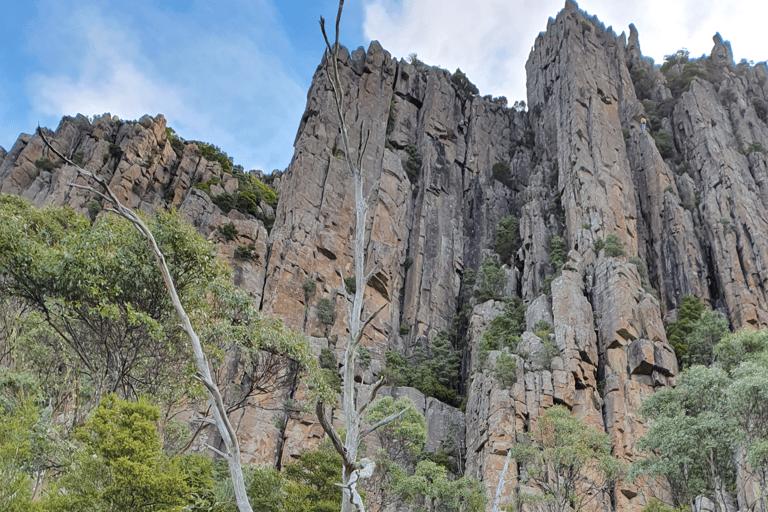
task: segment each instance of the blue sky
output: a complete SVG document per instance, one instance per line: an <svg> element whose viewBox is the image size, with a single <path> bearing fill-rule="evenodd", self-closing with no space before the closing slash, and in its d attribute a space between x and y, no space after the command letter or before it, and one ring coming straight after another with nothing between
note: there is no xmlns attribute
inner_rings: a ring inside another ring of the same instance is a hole
<svg viewBox="0 0 768 512"><path fill-rule="evenodd" d="M247 169L260 168L269 171L287 167L312 76L321 58L324 45L317 22L321 14L334 23L337 0L236 0L219 2L138 0L100 0L67 2L41 0L8 2L0 19L0 145L9 151L20 133L32 133L38 124L55 128L62 116L80 113L91 116L109 112L127 120L162 113L181 137L215 143ZM484 94L506 95L511 102L525 98L525 61L538 32L546 28L547 19L563 8L563 0L347 0L342 21L342 43L353 49L376 39L397 58L417 53L422 61L451 70L460 67ZM639 30L642 52L661 63L663 56L685 46L695 56L711 51L713 34L718 31L732 43L735 57L759 61L768 58L762 23L768 18L768 3L749 0L720 1L708 0L645 0L641 1L581 0L580 7L621 33L633 22Z"/></svg>

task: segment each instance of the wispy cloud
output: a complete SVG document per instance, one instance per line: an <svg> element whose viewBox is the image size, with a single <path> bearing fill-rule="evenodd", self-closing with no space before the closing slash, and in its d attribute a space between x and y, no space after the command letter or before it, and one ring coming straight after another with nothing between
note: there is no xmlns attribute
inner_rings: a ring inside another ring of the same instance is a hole
<svg viewBox="0 0 768 512"><path fill-rule="evenodd" d="M71 29L83 35L83 43L68 70L52 74L37 73L28 78L29 96L35 110L46 116L73 115L77 113L92 115L110 112L126 119L134 119L146 114L166 113L170 116L182 112L182 100L179 89L144 71L151 67L131 41L132 34L125 32L116 21L92 12L86 19L80 11L76 11L66 22Z"/></svg>
<svg viewBox="0 0 768 512"><path fill-rule="evenodd" d="M149 6L137 13L105 12L94 6L82 7L71 13L57 13L62 19L55 23L52 38L69 40L59 62L48 56L47 71L36 73L27 79L28 95L35 111L44 116L111 113L126 119L162 113L182 137L215 143L246 168L284 168L290 162L293 141L304 106L306 86L300 85L289 69L290 63L281 61L279 55L285 51L288 40L271 22L271 2L261 1L258 9L244 1L236 19L222 20L203 3L184 13L162 11ZM35 51L44 52L50 41L36 43Z"/></svg>
<svg viewBox="0 0 768 512"><path fill-rule="evenodd" d="M525 99L525 63L538 33L546 29L548 19L555 16L564 6L564 0L478 0L472 3L461 0L367 0L364 9L364 33L367 38L376 39L395 56L403 58L414 52L425 62L454 70L459 67L477 84L482 94L506 95L510 101ZM694 57L711 52L712 36L717 32L731 41L737 60L743 57L757 61L765 60L768 56L764 40L764 21L768 16L768 3L745 0L722 2L711 0L671 2L667 0L656 0L617 2L613 0L581 0L579 6L619 33L627 31L631 22L638 28L642 52L661 64L664 56L686 46Z"/></svg>

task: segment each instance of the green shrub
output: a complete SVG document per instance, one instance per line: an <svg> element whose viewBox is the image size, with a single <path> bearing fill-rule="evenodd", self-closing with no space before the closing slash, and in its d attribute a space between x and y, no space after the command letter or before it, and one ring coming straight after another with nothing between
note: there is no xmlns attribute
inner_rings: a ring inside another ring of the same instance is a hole
<svg viewBox="0 0 768 512"><path fill-rule="evenodd" d="M177 157L181 157L183 153L185 145L184 141L180 138L172 128L166 127L165 134L166 132L166 137Z"/></svg>
<svg viewBox="0 0 768 512"><path fill-rule="evenodd" d="M337 358L334 352L329 348L322 348L319 358L319 366L324 369L330 369L338 372L338 365Z"/></svg>
<svg viewBox="0 0 768 512"><path fill-rule="evenodd" d="M252 259L254 257L255 243L251 242L244 246L240 246L236 247L234 254L235 258L239 259L244 260Z"/></svg>
<svg viewBox="0 0 768 512"><path fill-rule="evenodd" d="M82 166L84 157L84 151L81 149L75 152L74 152L72 156L72 160L76 165L81 166Z"/></svg>
<svg viewBox="0 0 768 512"><path fill-rule="evenodd" d="M214 177L210 179L204 183L199 183L195 185L195 188L203 191L210 196L210 189L212 185L216 185L219 183L219 179Z"/></svg>
<svg viewBox="0 0 768 512"><path fill-rule="evenodd" d="M517 249L519 244L518 221L516 217L510 215L505 217L501 220L496 228L495 235L494 250L500 257L501 261L506 263L510 261L512 256Z"/></svg>
<svg viewBox="0 0 768 512"><path fill-rule="evenodd" d="M527 308L520 298L516 297L507 301L502 312L491 321L489 329L483 334L479 348L478 360L482 365L487 358L489 351L507 348L513 352L517 351L517 346L520 340L520 336L525 329L525 313Z"/></svg>
<svg viewBox="0 0 768 512"><path fill-rule="evenodd" d="M225 192L217 196L211 198L213 203L221 209L224 215L227 215L231 210L235 208L236 202L235 198L231 193Z"/></svg>
<svg viewBox="0 0 768 512"><path fill-rule="evenodd" d="M542 293L548 296L551 296L551 285L554 279L560 275L560 271L556 274L547 274L544 279L542 283L541 292Z"/></svg>
<svg viewBox="0 0 768 512"><path fill-rule="evenodd" d="M481 268L477 275L477 281L475 287L475 296L482 301L500 297L504 287L507 281L506 274L494 258L486 257L481 264Z"/></svg>
<svg viewBox="0 0 768 512"><path fill-rule="evenodd" d="M317 286L316 282L313 278L308 278L302 286L305 294L305 298L308 300L316 294Z"/></svg>
<svg viewBox="0 0 768 512"><path fill-rule="evenodd" d="M412 265L413 263L413 258L409 256L408 255L405 259L404 266L407 271Z"/></svg>
<svg viewBox="0 0 768 512"><path fill-rule="evenodd" d="M401 336L405 336L406 335L410 332L410 328L409 326L405 324L401 324L399 328L399 333Z"/></svg>
<svg viewBox="0 0 768 512"><path fill-rule="evenodd" d="M348 276L344 278L344 283L346 292L350 295L354 295L356 292L356 280L354 276Z"/></svg>
<svg viewBox="0 0 768 512"><path fill-rule="evenodd" d="M410 360L402 354L389 350L386 354L386 368L384 373L390 386L409 386L417 388L426 396L434 397L457 408L461 404L456 392L460 377L460 350L454 348L451 343L447 331L441 329L435 336L427 353L426 347L418 342L414 349L413 354Z"/></svg>
<svg viewBox="0 0 768 512"><path fill-rule="evenodd" d="M460 96L464 98L470 96L479 94L479 90L474 84L470 82L466 75L458 68L451 77L451 80Z"/></svg>
<svg viewBox="0 0 768 512"><path fill-rule="evenodd" d="M323 376L330 387L339 391L341 387L341 378L339 374L339 367L336 355L330 348L322 348L319 358L319 365Z"/></svg>
<svg viewBox="0 0 768 512"><path fill-rule="evenodd" d="M567 260L567 253L565 240L562 237L554 236L549 238L548 242L549 246L549 262L552 268L557 272L559 272Z"/></svg>
<svg viewBox="0 0 768 512"><path fill-rule="evenodd" d="M533 333L543 340L547 338L552 332L553 328L551 324L545 320L541 320L537 321L533 328Z"/></svg>
<svg viewBox="0 0 768 512"><path fill-rule="evenodd" d="M369 349L363 345L359 345L357 350L357 354L356 359L357 363L361 368L366 369L370 366L371 360L371 354Z"/></svg>
<svg viewBox="0 0 768 512"><path fill-rule="evenodd" d="M88 204L88 210L91 217L95 217L101 211L102 207L100 203L97 200L93 199L95 200L91 200Z"/></svg>
<svg viewBox="0 0 768 512"><path fill-rule="evenodd" d="M317 315L320 322L324 324L329 326L334 323L335 315L335 308L333 304L330 299L326 298L321 298L317 305Z"/></svg>
<svg viewBox="0 0 768 512"><path fill-rule="evenodd" d="M688 345L686 341L686 337L694 328L695 324L699 319L706 308L696 297L690 296L683 296L678 311L678 317L676 321L671 323L667 326L667 336L669 344L674 350L680 364L682 364L683 358L688 354Z"/></svg>
<svg viewBox="0 0 768 512"><path fill-rule="evenodd" d="M396 113L394 100L391 100L390 105L386 129L386 136L390 135L394 128L395 122L395 117Z"/></svg>
<svg viewBox="0 0 768 512"><path fill-rule="evenodd" d="M226 153L216 146L205 142L195 141L202 155L206 160L218 162L224 172L231 173L233 169L233 164L232 160Z"/></svg>
<svg viewBox="0 0 768 512"><path fill-rule="evenodd" d="M494 164L492 168L492 178L510 188L512 184L512 179L510 166L508 162L504 161L499 161Z"/></svg>
<svg viewBox="0 0 768 512"><path fill-rule="evenodd" d="M655 144L660 154L664 158L671 158L673 155L673 144L671 136L667 132L663 130L658 131L654 132L653 131L652 136L655 142Z"/></svg>
<svg viewBox="0 0 768 512"><path fill-rule="evenodd" d="M47 171L49 172L56 168L62 166L55 164L50 160L46 157L41 157L33 163L39 169L43 171Z"/></svg>
<svg viewBox="0 0 768 512"><path fill-rule="evenodd" d="M413 184L417 183L422 163L422 159L415 145L413 144L408 144L405 148L408 157L404 165L405 170L410 182Z"/></svg>
<svg viewBox="0 0 768 512"><path fill-rule="evenodd" d="M604 248L607 255L611 257L615 257L624 256L625 254L622 243L616 234L612 233L606 236Z"/></svg>
<svg viewBox="0 0 768 512"><path fill-rule="evenodd" d="M639 100L647 99L650 98L653 85L646 72L643 68L639 67L632 68L631 76L635 90L636 96Z"/></svg>
<svg viewBox="0 0 768 512"><path fill-rule="evenodd" d="M549 339L548 335L542 342L542 350L536 354L535 361L537 363L544 369L548 371L552 371L552 363L554 358L560 356L560 352L554 340Z"/></svg>
<svg viewBox="0 0 768 512"><path fill-rule="evenodd" d="M768 122L768 105L760 99L753 99L753 105L757 114L759 118L765 122Z"/></svg>
<svg viewBox="0 0 768 512"><path fill-rule="evenodd" d="M220 233L222 234L227 241L231 241L235 239L239 232L232 221L226 224L217 228Z"/></svg>
<svg viewBox="0 0 768 512"><path fill-rule="evenodd" d="M504 388L511 388L517 381L517 373L516 358L512 355L503 351L497 358L495 362L494 375L497 380L501 383Z"/></svg>

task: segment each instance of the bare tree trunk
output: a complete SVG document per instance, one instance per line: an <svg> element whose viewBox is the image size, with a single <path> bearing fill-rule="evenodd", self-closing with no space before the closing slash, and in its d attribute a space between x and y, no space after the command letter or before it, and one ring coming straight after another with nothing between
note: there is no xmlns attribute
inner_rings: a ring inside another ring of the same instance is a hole
<svg viewBox="0 0 768 512"><path fill-rule="evenodd" d="M253 512L247 497L242 470L239 446L235 432L229 419L220 393L211 376L207 360L200 341L180 300L163 255L149 229L133 211L121 204L104 179L91 173L74 163L55 148L47 139L39 127L38 133L49 148L67 163L73 166L84 176L95 181L104 189L105 193L100 192L89 186L83 186L72 183L71 186L91 191L116 206L105 209L119 215L130 221L134 226L147 240L157 261L175 309L181 320L183 328L190 340L198 370L197 378L205 385L217 427L225 445L226 454L211 448L227 459L231 475L237 505L240 512Z"/></svg>
<svg viewBox="0 0 768 512"><path fill-rule="evenodd" d="M342 443L331 422L326 418L324 404L320 402L317 406L318 419L343 460L342 481L340 485L344 490L341 512L364 512L365 508L356 486L359 479L370 477L376 464L366 459L357 461L360 443L366 435L393 421L408 409L403 410L384 419L376 424L363 429L365 411L385 381L381 378L375 385L369 398L358 407L354 381L356 352L364 330L384 306L363 318L365 289L371 276L376 272L375 268L366 273L365 234L369 209L378 195L378 183L374 183L370 188L368 195L364 195L364 186L362 172L362 163L369 135L361 130L359 144L355 159L350 148L348 131L344 116L343 99L344 95L338 67L339 37L339 27L344 1L340 0L335 27L335 41L332 46L325 31L325 20L321 16L320 25L327 47L325 63L339 121L346 163L353 178L355 209L354 265L355 269L355 293L351 300L346 290L342 287L348 308L348 325L349 337L345 351L342 371L341 410L343 424L346 430L346 440Z"/></svg>

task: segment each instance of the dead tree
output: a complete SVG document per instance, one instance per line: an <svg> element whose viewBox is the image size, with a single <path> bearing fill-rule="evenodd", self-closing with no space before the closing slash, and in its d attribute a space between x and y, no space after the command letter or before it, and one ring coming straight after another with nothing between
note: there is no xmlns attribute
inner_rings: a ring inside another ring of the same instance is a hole
<svg viewBox="0 0 768 512"><path fill-rule="evenodd" d="M384 383L384 378L378 379L368 398L359 403L355 388L355 355L362 338L364 329L371 323L384 306L364 316L364 292L370 279L378 269L372 268L366 272L368 262L365 249L366 224L370 209L377 201L379 182L373 183L365 195L362 171L362 163L370 132L364 133L362 125L355 159L350 148L350 140L344 116L344 96L339 71L339 27L344 1L340 0L335 27L335 41L332 46L325 31L325 19L320 17L320 25L326 44L325 61L326 71L333 94L342 142L348 169L353 178L355 219L354 257L355 279L354 297L350 297L346 287L342 287L348 309L348 325L349 337L346 345L342 369L341 409L342 423L346 431L345 441L341 440L326 412L326 405L321 401L317 402L316 410L319 421L343 460L341 487L344 491L341 512L364 512L364 505L356 487L359 479L371 476L375 466L373 461L366 459L358 460L360 444L368 434L394 421L408 409L402 410L372 425L365 425L365 412Z"/></svg>

